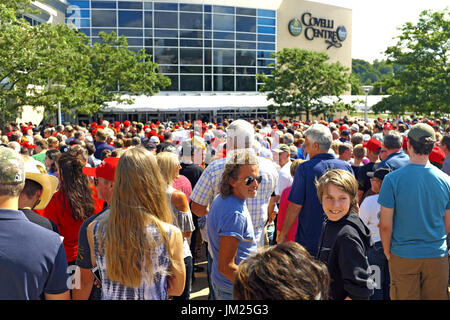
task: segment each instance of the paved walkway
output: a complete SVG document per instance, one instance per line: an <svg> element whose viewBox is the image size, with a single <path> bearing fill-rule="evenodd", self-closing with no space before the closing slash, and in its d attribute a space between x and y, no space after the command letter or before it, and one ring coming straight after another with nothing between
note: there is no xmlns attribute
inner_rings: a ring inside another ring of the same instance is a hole
<svg viewBox="0 0 450 320"><path fill-rule="evenodd" d="M204 269L200 272L195 272L195 279L192 284L190 298L192 300L208 300L209 292L207 277L207 266L206 247L204 243L200 246L200 251L197 257L197 261L196 261L195 265Z"/></svg>

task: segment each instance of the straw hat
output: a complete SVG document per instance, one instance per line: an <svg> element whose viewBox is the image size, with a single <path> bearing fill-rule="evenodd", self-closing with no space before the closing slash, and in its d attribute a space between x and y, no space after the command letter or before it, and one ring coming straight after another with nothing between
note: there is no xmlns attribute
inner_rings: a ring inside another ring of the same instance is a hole
<svg viewBox="0 0 450 320"><path fill-rule="evenodd" d="M57 190L59 182L57 178L47 173L41 173L38 168L35 161L31 161L29 162L25 162L25 172L26 178L34 181L38 183L42 186L42 194L37 205L32 209L43 209L47 206L51 199L53 195Z"/></svg>

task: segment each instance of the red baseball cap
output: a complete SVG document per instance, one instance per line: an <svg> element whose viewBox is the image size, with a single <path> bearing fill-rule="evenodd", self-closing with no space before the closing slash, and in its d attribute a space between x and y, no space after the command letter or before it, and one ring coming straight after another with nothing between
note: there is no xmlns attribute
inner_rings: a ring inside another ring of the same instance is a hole
<svg viewBox="0 0 450 320"><path fill-rule="evenodd" d="M437 146L435 146L432 151L429 155L429 160L432 161L442 164L443 164L445 159L445 155L444 151Z"/></svg>
<svg viewBox="0 0 450 320"><path fill-rule="evenodd" d="M380 152L381 150L382 145L381 141L380 141L375 138L371 138L371 139L367 141L367 142L363 144L364 147L371 151L376 152Z"/></svg>
<svg viewBox="0 0 450 320"><path fill-rule="evenodd" d="M82 171L85 175L93 177L100 177L110 181L114 181L115 170L116 170L119 159L120 158L114 157L108 157L103 160L98 166L94 168L92 167L83 167Z"/></svg>
<svg viewBox="0 0 450 320"><path fill-rule="evenodd" d="M392 125L390 123L386 123L385 125L384 123L383 130L388 129L389 130L393 130L394 129Z"/></svg>

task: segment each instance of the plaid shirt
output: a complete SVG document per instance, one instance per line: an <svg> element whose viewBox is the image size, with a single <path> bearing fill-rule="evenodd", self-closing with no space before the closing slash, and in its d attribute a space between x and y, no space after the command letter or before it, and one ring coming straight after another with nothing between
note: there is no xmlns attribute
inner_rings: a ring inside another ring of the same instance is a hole
<svg viewBox="0 0 450 320"><path fill-rule="evenodd" d="M259 164L259 173L263 178L258 188L257 196L254 198L248 198L246 202L250 213L254 229L257 244L261 248L264 244L264 227L268 217L268 207L269 201L278 181L278 173L274 163L270 160L257 156ZM220 182L226 163L226 158L222 158L214 161L204 170L191 195L191 200L200 205L207 206L211 204L214 199L219 193Z"/></svg>

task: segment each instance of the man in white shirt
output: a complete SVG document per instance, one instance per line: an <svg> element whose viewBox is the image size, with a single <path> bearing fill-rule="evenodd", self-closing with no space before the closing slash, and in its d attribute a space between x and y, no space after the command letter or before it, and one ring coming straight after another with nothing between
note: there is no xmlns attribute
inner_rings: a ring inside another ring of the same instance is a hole
<svg viewBox="0 0 450 320"><path fill-rule="evenodd" d="M280 167L278 171L278 182L276 186L273 194L270 200L268 211L269 223L273 221L275 217L278 210L275 210L275 204L278 204L282 193L284 189L290 187L293 182L293 178L290 173L291 160L290 159L290 147L285 144L279 144L276 148L272 150L273 154L274 161L277 162Z"/></svg>

